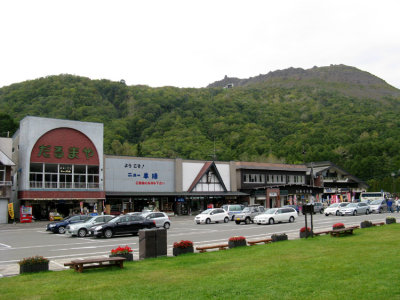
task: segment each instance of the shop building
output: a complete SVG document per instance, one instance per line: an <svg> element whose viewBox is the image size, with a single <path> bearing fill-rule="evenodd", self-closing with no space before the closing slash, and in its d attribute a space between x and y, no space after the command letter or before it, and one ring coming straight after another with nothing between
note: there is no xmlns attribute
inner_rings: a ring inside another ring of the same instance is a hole
<svg viewBox="0 0 400 300"><path fill-rule="evenodd" d="M0 223L8 223L9 218L8 205L11 201L12 189L12 169L16 164L11 160L12 152L12 138L0 138ZM14 206L11 208L13 214L15 209Z"/></svg>
<svg viewBox="0 0 400 300"><path fill-rule="evenodd" d="M32 207L32 214L37 219L47 219L50 212L56 211L64 215L80 212L96 212L105 198L103 179L103 124L98 123L53 119L28 116L21 120L19 129L13 137L13 158L18 166L14 176L17 180L18 195L14 201L17 206L25 206Z"/></svg>
<svg viewBox="0 0 400 300"><path fill-rule="evenodd" d="M175 159L165 159L134 157L113 156L105 155L105 184L106 198L105 205L108 213L117 214L148 209L155 209L172 214L185 215L199 212L210 206L217 207L229 202L236 202L239 196L245 195L235 191L235 184L231 185L234 174L234 164L229 162L215 162L183 160L179 158Z"/></svg>
<svg viewBox="0 0 400 300"><path fill-rule="evenodd" d="M236 177L238 190L249 195L247 199L249 204L258 204L267 208L278 207L289 204L298 204L310 201L317 201L323 191L322 187L311 184L307 173L308 169L306 165L281 164L248 162L236 162Z"/></svg>
<svg viewBox="0 0 400 300"><path fill-rule="evenodd" d="M359 199L360 192L364 192L370 187L366 183L329 161L324 161L322 162L316 162L308 163L307 165L311 177L315 184L320 186L323 188L323 192L321 196L321 200L328 203L343 202L343 201L350 202Z"/></svg>

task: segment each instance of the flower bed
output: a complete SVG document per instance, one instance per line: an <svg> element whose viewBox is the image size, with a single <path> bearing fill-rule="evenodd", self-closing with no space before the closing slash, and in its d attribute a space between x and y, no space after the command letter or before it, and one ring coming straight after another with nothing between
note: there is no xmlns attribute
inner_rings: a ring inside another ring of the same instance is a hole
<svg viewBox="0 0 400 300"><path fill-rule="evenodd" d="M229 238L228 243L229 248L232 248L241 246L245 246L247 245L246 238L242 236L234 236Z"/></svg>
<svg viewBox="0 0 400 300"><path fill-rule="evenodd" d="M193 253L194 251L193 242L188 240L182 240L179 242L175 242L173 245L173 255L176 256L187 253Z"/></svg>
<svg viewBox="0 0 400 300"><path fill-rule="evenodd" d="M126 261L133 261L133 250L128 246L122 247L120 246L115 249L112 249L111 252L110 257L125 257L126 259Z"/></svg>
<svg viewBox="0 0 400 300"><path fill-rule="evenodd" d="M48 271L49 269L49 260L45 258L42 256L33 256L35 257L30 257L22 259L18 263L20 266L20 274L24 273L28 273L44 271Z"/></svg>
<svg viewBox="0 0 400 300"><path fill-rule="evenodd" d="M336 223L332 226L333 230L345 228L345 225L342 223Z"/></svg>
<svg viewBox="0 0 400 300"><path fill-rule="evenodd" d="M312 236L312 233L310 227L302 227L300 230L300 238L304 238Z"/></svg>

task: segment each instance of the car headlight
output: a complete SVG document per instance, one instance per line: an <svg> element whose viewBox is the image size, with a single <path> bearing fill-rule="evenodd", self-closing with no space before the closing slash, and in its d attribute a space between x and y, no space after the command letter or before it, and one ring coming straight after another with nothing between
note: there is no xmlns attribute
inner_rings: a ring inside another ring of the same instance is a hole
<svg viewBox="0 0 400 300"><path fill-rule="evenodd" d="M102 226L99 226L95 227L95 230L97 231L102 229Z"/></svg>
<svg viewBox="0 0 400 300"><path fill-rule="evenodd" d="M51 227L51 228L56 226L54 225L56 224L50 224L49 227Z"/></svg>

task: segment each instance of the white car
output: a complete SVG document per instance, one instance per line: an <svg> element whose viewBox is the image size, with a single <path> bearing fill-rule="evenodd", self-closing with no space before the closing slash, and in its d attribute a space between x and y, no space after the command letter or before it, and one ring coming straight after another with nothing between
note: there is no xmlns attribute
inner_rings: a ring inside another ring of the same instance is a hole
<svg viewBox="0 0 400 300"><path fill-rule="evenodd" d="M229 216L227 212L223 209L219 208L214 208L216 209L208 209L204 211L195 217L194 221L198 224L208 224L212 222L219 223L217 222L222 222L226 223L229 222Z"/></svg>
<svg viewBox="0 0 400 300"><path fill-rule="evenodd" d="M166 213L162 212L156 212L152 211L154 212L148 212L142 213L142 216L147 219L155 221L156 227L162 227L166 229L169 229L171 225L171 223L170 219Z"/></svg>
<svg viewBox="0 0 400 300"><path fill-rule="evenodd" d="M265 224L272 224L282 222L294 222L296 217L298 216L297 212L294 208L290 207L283 207L281 208L272 208L259 215L257 215L254 219L254 223L257 223L258 225Z"/></svg>
<svg viewBox="0 0 400 300"><path fill-rule="evenodd" d="M329 206L324 210L325 216L334 215L338 216L339 214L340 216L340 209L348 205L350 203L348 202L342 202L340 203L334 203Z"/></svg>
<svg viewBox="0 0 400 300"><path fill-rule="evenodd" d="M340 215L349 215L366 214L368 215L370 211L369 206L367 203L363 202L358 202L360 203L351 203L340 209Z"/></svg>

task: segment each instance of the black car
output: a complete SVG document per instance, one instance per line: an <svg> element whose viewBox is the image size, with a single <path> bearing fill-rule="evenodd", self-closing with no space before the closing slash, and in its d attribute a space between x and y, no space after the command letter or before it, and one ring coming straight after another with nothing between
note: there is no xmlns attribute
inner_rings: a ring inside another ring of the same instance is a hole
<svg viewBox="0 0 400 300"><path fill-rule="evenodd" d="M54 233L57 233L64 234L66 230L66 227L70 224L81 222L83 222L92 217L88 215L73 215L75 216L70 216L61 221L49 223L46 228L46 231L50 231Z"/></svg>
<svg viewBox="0 0 400 300"><path fill-rule="evenodd" d="M94 227L93 231L93 235L97 237L103 237L110 238L115 235L130 234L137 234L140 229L151 228L157 227L153 220L148 220L143 217L139 215L122 215L115 218L104 224Z"/></svg>

